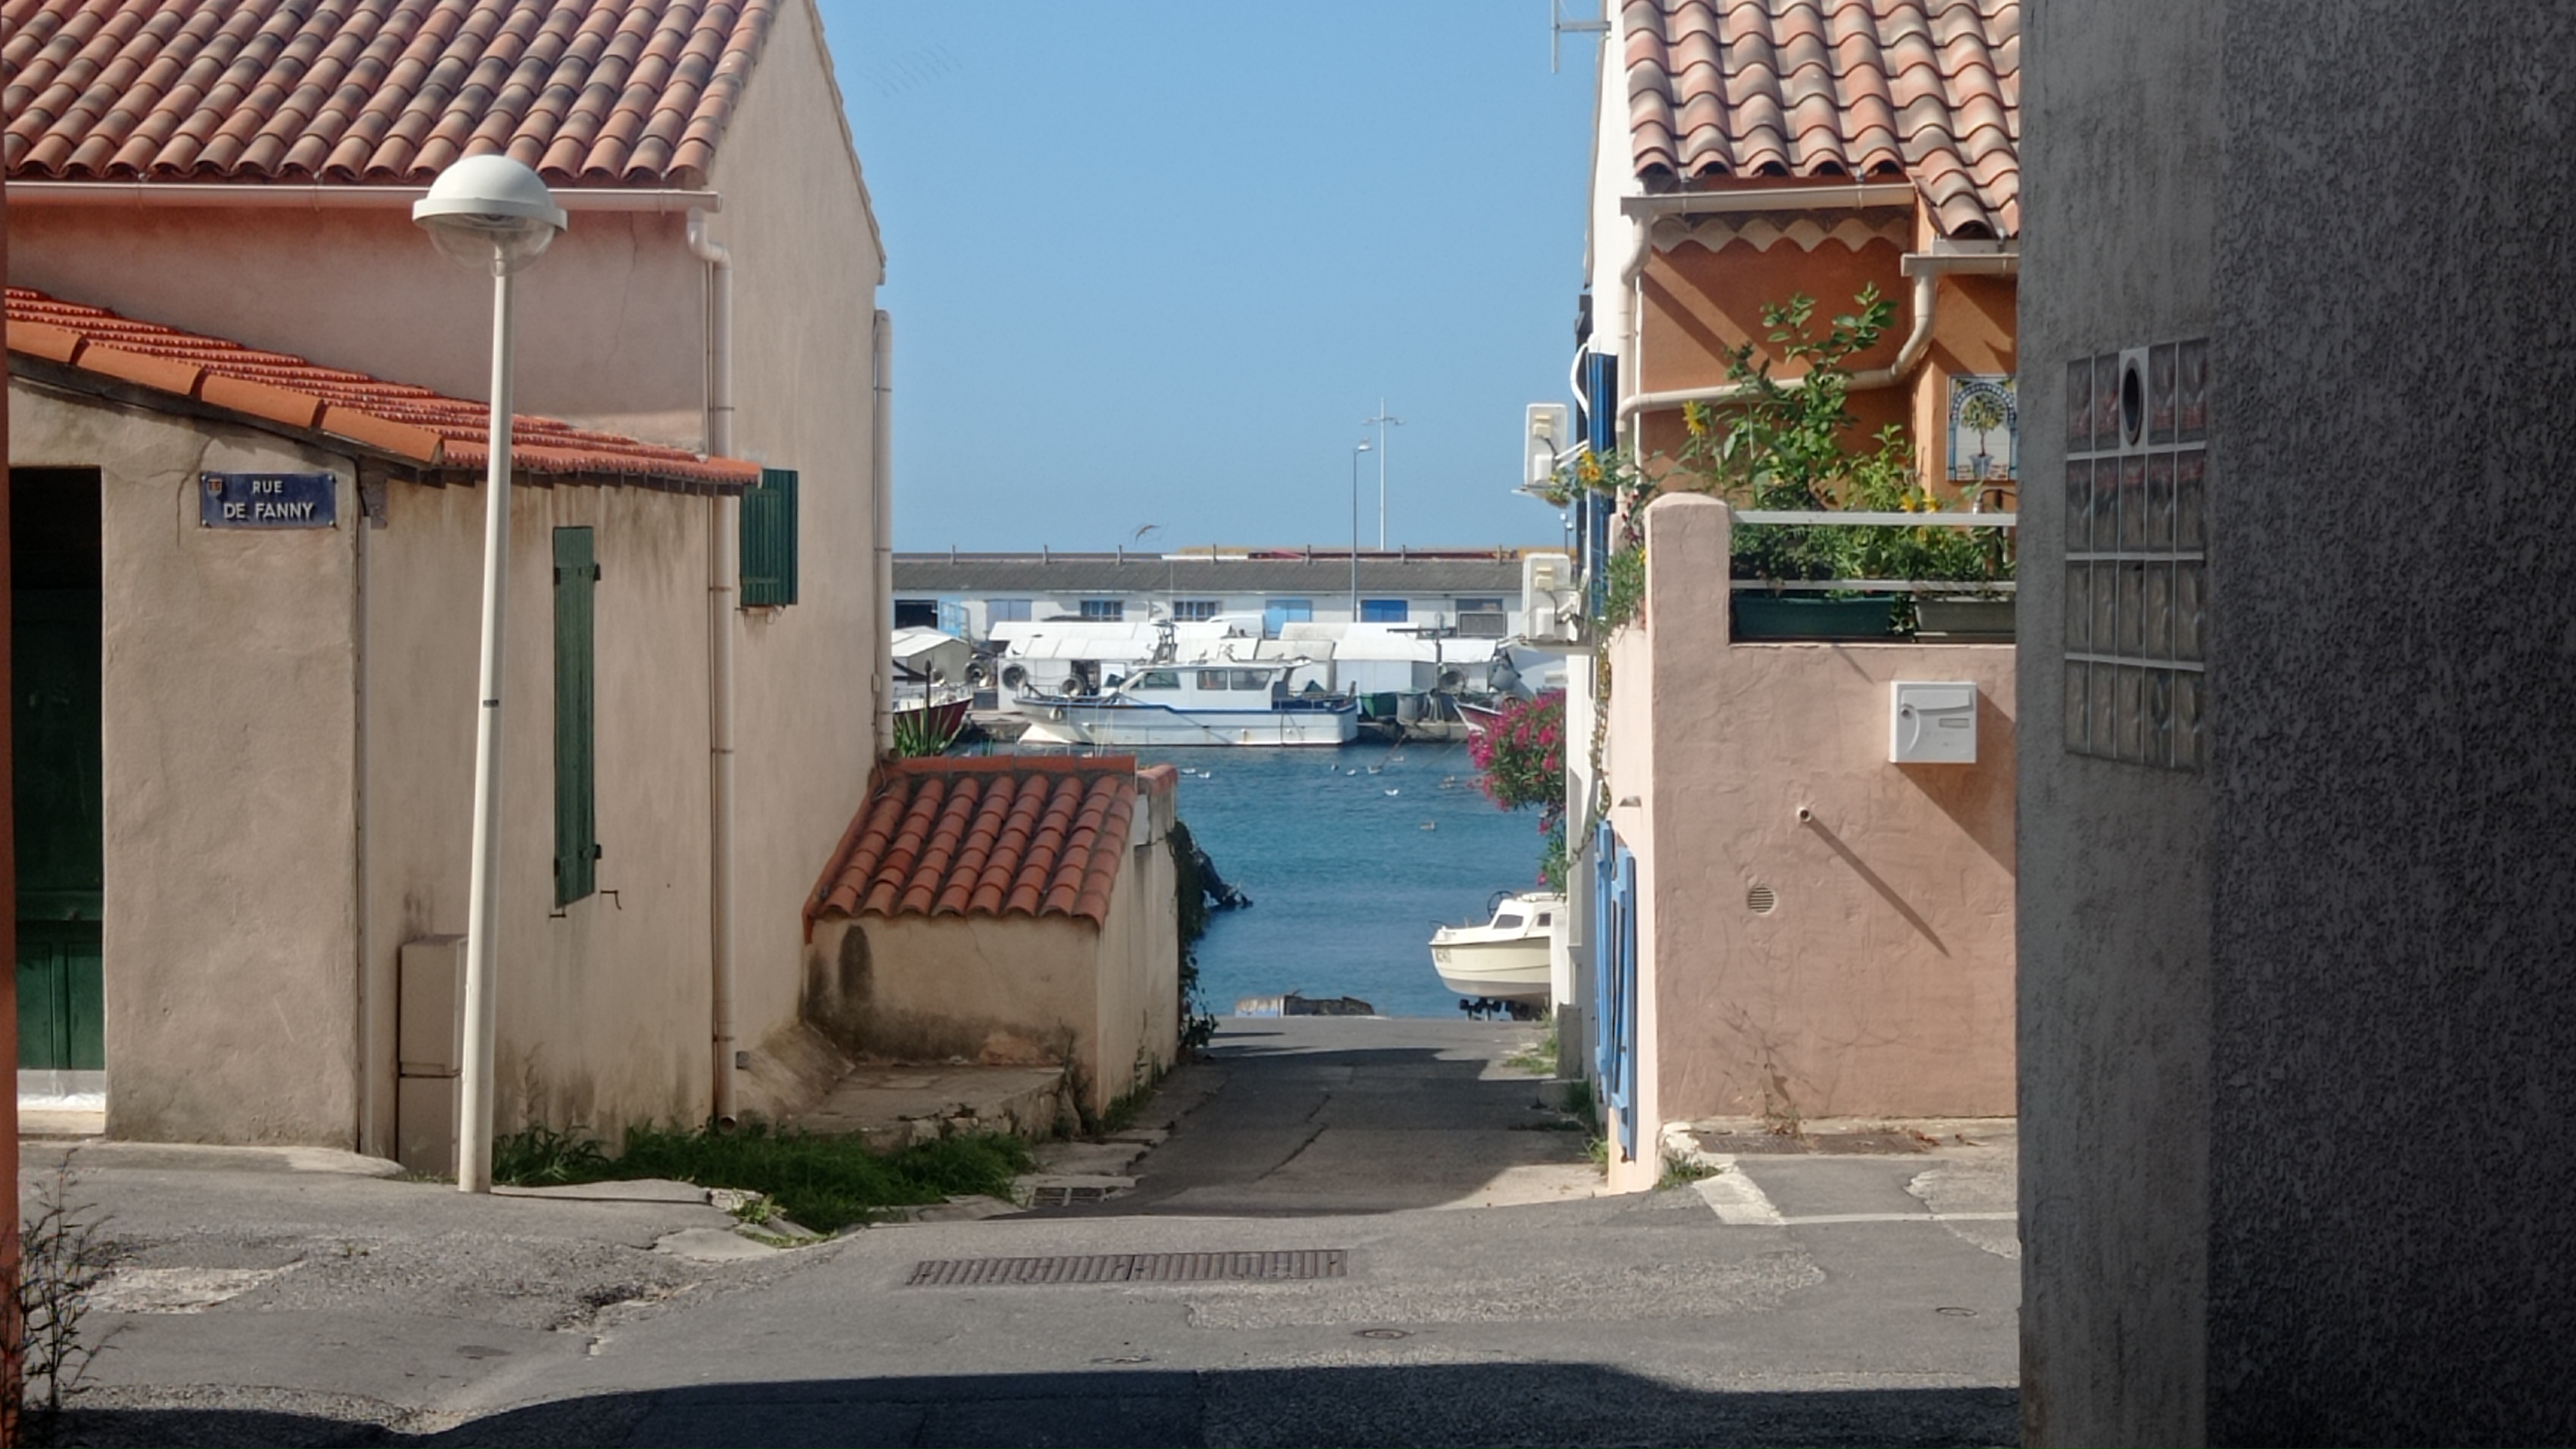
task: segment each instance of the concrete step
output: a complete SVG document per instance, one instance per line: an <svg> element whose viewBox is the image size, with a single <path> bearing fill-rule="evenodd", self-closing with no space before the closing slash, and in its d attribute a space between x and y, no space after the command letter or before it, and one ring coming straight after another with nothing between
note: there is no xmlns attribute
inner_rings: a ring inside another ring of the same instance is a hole
<svg viewBox="0 0 2576 1449"><path fill-rule="evenodd" d="M814 1108L788 1119L788 1126L820 1134L864 1136L873 1148L889 1151L946 1136L981 1132L1004 1133L1036 1142L1053 1136L1059 1123L1072 1119L1061 1067L913 1066L863 1066L846 1075Z"/></svg>

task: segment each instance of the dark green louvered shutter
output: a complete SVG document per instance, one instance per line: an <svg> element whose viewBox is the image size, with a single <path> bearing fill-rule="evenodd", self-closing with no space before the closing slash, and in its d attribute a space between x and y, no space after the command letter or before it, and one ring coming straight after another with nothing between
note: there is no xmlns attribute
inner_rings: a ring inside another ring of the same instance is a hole
<svg viewBox="0 0 2576 1449"><path fill-rule="evenodd" d="M760 483L743 494L740 515L741 586L740 601L743 607L792 605L797 601L798 562L797 472L790 470L763 468Z"/></svg>
<svg viewBox="0 0 2576 1449"><path fill-rule="evenodd" d="M601 853L596 837L594 603L598 573L592 528L574 527L554 530L555 714L555 904L560 907L592 894L596 888L596 863Z"/></svg>

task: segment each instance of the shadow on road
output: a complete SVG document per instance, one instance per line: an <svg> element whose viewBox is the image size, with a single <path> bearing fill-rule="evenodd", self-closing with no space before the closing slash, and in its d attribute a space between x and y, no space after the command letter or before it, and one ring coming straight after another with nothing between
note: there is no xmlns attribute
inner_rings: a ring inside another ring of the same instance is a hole
<svg viewBox="0 0 2576 1449"><path fill-rule="evenodd" d="M1527 1076L1488 1076L1492 1062L1538 1035L1532 1028L1485 1022L1355 1018L1275 1021L1250 1029L1228 1022L1203 1060L1175 1073L1157 1103L1178 1115L1171 1138L1142 1160L1135 1189L1102 1203L1066 1210L1075 1215L1116 1216L1174 1213L1279 1216L1398 1212L1471 1200L1512 1169L1585 1163L1584 1135L1569 1118L1538 1106L1539 1081Z"/></svg>
<svg viewBox="0 0 2576 1449"><path fill-rule="evenodd" d="M2016 1394L2001 1388L1803 1391L1692 1391L1598 1365L1518 1364L1313 1367L1214 1372L1119 1369L1087 1373L854 1379L700 1387L569 1399L500 1413L427 1437L324 1416L230 1410L91 1411L80 1415L73 1442L102 1445L953 1446L1446 1445L1993 1445L2017 1439Z"/></svg>

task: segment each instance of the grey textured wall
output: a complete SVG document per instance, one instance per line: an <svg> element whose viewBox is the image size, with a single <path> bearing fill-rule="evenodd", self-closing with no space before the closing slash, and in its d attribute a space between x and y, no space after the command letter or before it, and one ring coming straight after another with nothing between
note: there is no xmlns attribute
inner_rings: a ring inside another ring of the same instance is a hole
<svg viewBox="0 0 2576 1449"><path fill-rule="evenodd" d="M2019 809L2019 1022L2025 1434L2031 1443L2187 1443L2202 1434L2208 1051L2207 778L2067 754L2063 746L2064 365L2075 357L2212 332L2211 247L2215 233L2219 0L2115 4L2034 0L2025 7L2022 174L2025 191L2020 330L2024 462Z"/></svg>
<svg viewBox="0 0 2576 1449"><path fill-rule="evenodd" d="M2357 0L2237 0L2228 6L2223 95L2225 154L2217 259L2219 465L2212 558L2219 738L2211 827L2214 939L2208 1433L2219 1442L2569 1442L2576 1439L2576 746L2576 70L2576 6Z"/></svg>

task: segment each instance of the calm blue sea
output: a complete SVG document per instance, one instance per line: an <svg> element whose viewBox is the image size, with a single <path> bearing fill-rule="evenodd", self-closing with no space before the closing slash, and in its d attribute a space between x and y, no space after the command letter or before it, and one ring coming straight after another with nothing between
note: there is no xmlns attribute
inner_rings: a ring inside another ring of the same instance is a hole
<svg viewBox="0 0 2576 1449"><path fill-rule="evenodd" d="M1225 1016L1238 998L1297 990L1311 996L1356 995L1388 1015L1456 1015L1457 997L1443 989L1431 966L1427 939L1436 923L1482 920L1494 891L1535 885L1541 845L1536 812L1504 813L1479 792L1464 743L1359 744L1336 749L1197 749L1142 756L1184 768L1179 813L1222 876L1254 898L1252 909L1216 913L1199 950L1202 996L1209 1010Z"/></svg>
<svg viewBox="0 0 2576 1449"><path fill-rule="evenodd" d="M1334 749L1205 748L1140 754L1143 763L1171 763L1182 770L1179 813L1222 876L1256 901L1251 909L1216 913L1198 951L1206 1009L1226 1016L1240 997L1286 993L1361 997L1387 1015L1455 1016L1457 997L1443 989L1431 967L1428 940L1435 923L1483 920L1494 891L1535 886L1541 846L1537 812L1500 812L1477 788L1464 743L1361 744Z"/></svg>

